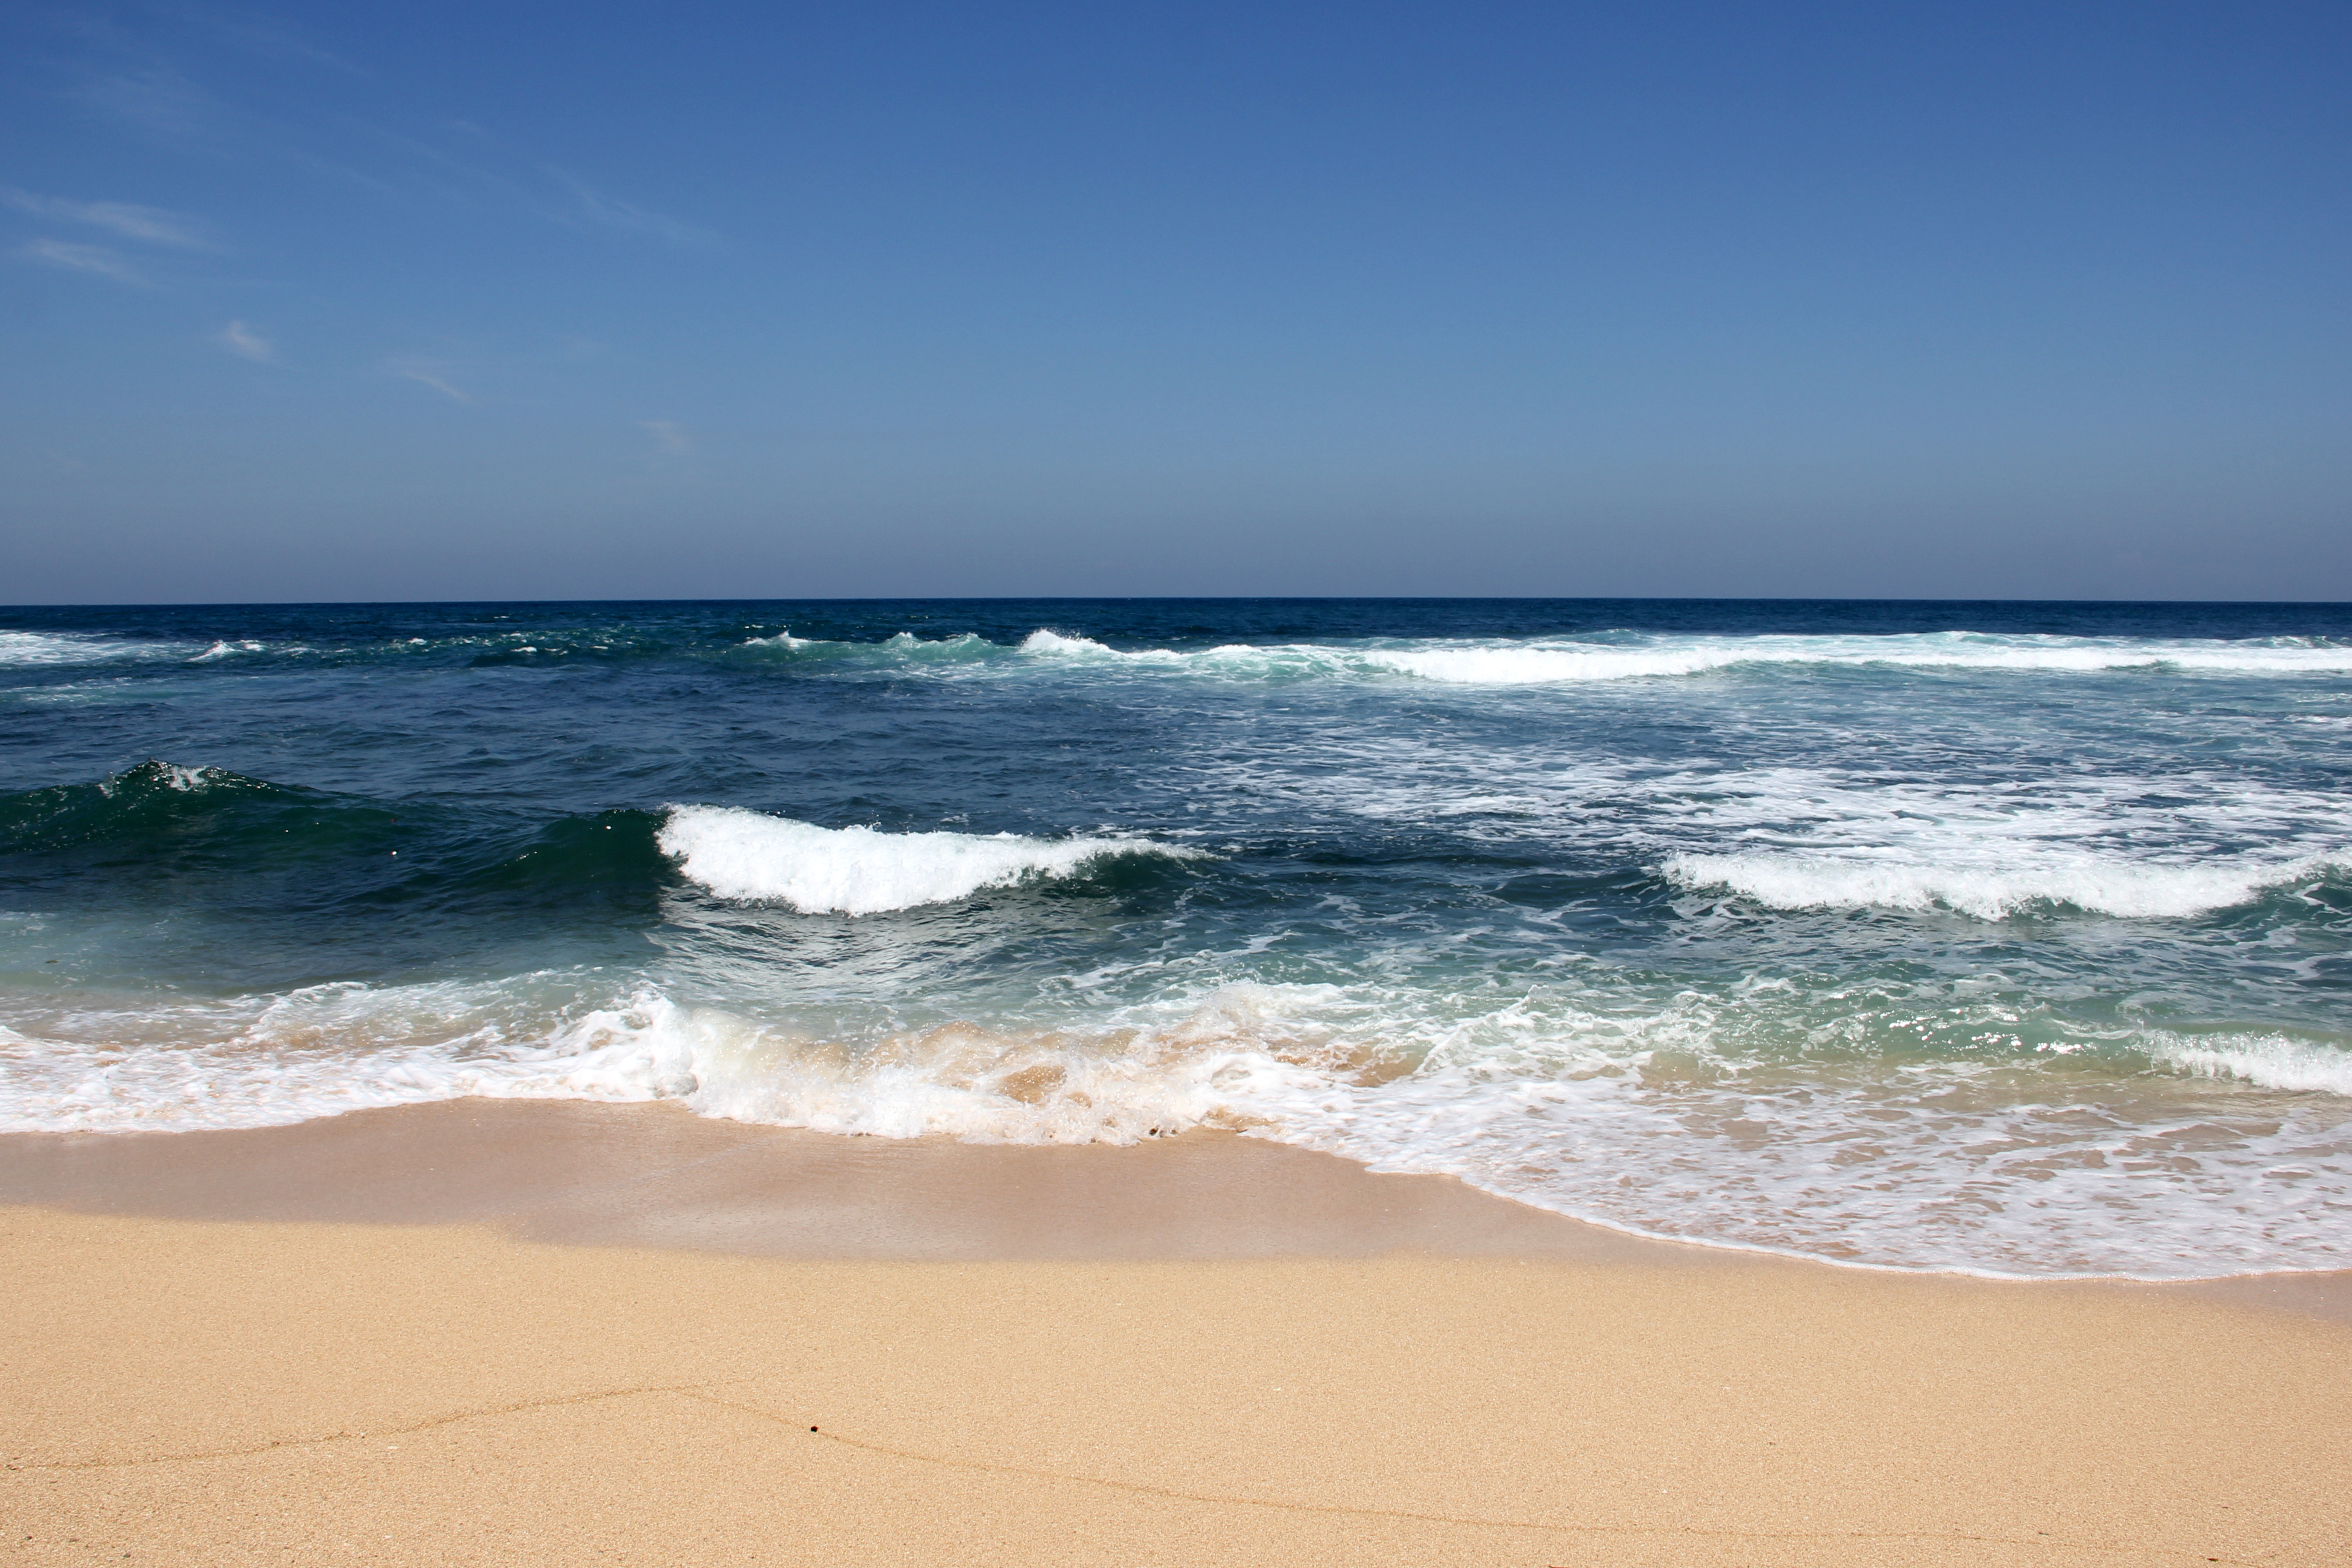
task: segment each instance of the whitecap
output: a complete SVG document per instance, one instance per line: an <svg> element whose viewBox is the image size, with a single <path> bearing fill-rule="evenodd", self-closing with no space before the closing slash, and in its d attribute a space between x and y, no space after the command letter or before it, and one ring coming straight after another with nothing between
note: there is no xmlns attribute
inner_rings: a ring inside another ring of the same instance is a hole
<svg viewBox="0 0 2352 1568"><path fill-rule="evenodd" d="M1673 855L1661 868L1670 880L1691 890L1726 889L1773 909L1877 908L1920 910L1942 907L1986 920L2000 920L2037 905L2063 906L2126 918L2184 918L2248 902L2266 889L2305 881L2347 863L2344 857L2318 855L2286 860L2242 858L2189 864L2153 863L2088 855L2045 856L2038 863L2022 853L2009 864L1922 864L1885 856L1745 852Z"/></svg>
<svg viewBox="0 0 2352 1568"><path fill-rule="evenodd" d="M1106 837L1033 838L1004 833L986 837L949 832L890 834L858 826L836 829L736 808L682 805L671 807L656 841L689 879L722 899L785 903L804 912L870 914L959 900L982 889L1083 875L1106 858L1126 855L1200 859L1203 852L1150 841Z"/></svg>
<svg viewBox="0 0 2352 1568"><path fill-rule="evenodd" d="M2275 1089L2352 1097L2352 1051L2282 1036L2262 1035L2221 1037L2162 1035L2149 1046L2149 1054L2162 1064L2187 1074L2215 1079L2231 1079Z"/></svg>
<svg viewBox="0 0 2352 1568"><path fill-rule="evenodd" d="M0 667L65 666L108 662L172 654L177 650L168 645L130 642L83 635L0 630Z"/></svg>
<svg viewBox="0 0 2352 1568"><path fill-rule="evenodd" d="M1055 632L1049 629L1038 628L1024 639L1019 647L1023 653L1044 656L1115 656L1116 651L1100 642L1086 637Z"/></svg>

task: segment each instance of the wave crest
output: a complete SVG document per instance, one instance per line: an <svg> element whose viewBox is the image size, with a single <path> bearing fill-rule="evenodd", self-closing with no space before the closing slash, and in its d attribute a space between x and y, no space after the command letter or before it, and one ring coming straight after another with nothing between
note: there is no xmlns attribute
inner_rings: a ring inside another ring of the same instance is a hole
<svg viewBox="0 0 2352 1568"><path fill-rule="evenodd" d="M2352 1098L2352 1051L2276 1035L2214 1038L2164 1036L2149 1047L2150 1057L2168 1068L2196 1077L2240 1080L2263 1088L2291 1092L2319 1092Z"/></svg>
<svg viewBox="0 0 2352 1568"><path fill-rule="evenodd" d="M656 840L688 879L723 900L784 903L803 912L864 915L958 901L982 889L1082 876L1104 860L1119 857L1155 857L1178 860L1207 858L1202 851L1141 840L1096 837L1038 839L1009 834L977 836L941 831L891 835L858 826L836 829L731 807L673 805Z"/></svg>
<svg viewBox="0 0 2352 1568"><path fill-rule="evenodd" d="M2186 918L2251 901L2266 889L2310 879L2347 864L2343 855L2313 855L2288 861L2242 860L2205 865L2149 864L2084 856L2036 867L1941 866L1846 857L1754 853L1674 855L1661 868L1668 880L1691 890L1727 889L1773 910L1874 907L1911 911L1944 908L1988 921L2003 919L2036 906L2059 906L2126 918Z"/></svg>

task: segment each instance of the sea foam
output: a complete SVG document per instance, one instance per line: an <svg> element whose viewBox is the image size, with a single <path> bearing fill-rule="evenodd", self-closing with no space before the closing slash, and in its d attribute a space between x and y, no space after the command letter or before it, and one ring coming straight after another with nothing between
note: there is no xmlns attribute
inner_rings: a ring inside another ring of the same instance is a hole
<svg viewBox="0 0 2352 1568"><path fill-rule="evenodd" d="M180 649L171 645L135 642L82 635L0 630L0 667L66 666L104 663L180 653Z"/></svg>
<svg viewBox="0 0 2352 1568"><path fill-rule="evenodd" d="M857 826L832 829L734 807L673 805L656 840L687 878L721 899L783 903L803 911L863 915L957 901L981 890L1083 875L1106 859L1127 856L1184 859L1202 858L1202 851L1147 841L1105 837L1034 838L1005 833L981 837L945 831L894 834Z"/></svg>
<svg viewBox="0 0 2352 1568"><path fill-rule="evenodd" d="M1360 656L1365 666L1450 684L1512 686L1689 676L1747 667L1872 668L2031 673L2085 673L2168 668L2210 673L2299 675L2352 673L2352 648L2296 639L2229 642L2216 640L2096 638L1942 633L1873 636L1654 637L1626 645L1559 639L1432 645L1366 651Z"/></svg>
<svg viewBox="0 0 2352 1568"><path fill-rule="evenodd" d="M1008 677L1049 670L1247 681L1409 679L1449 686L1507 688L1682 678L1725 672L1807 668L2079 674L2168 670L2212 674L2312 676L2352 673L2352 649L2317 638L2204 639L2094 638L1964 632L1883 635L1706 635L1611 633L1534 638L1352 638L1334 641L1121 648L1076 631L1040 627L1008 646L969 634L928 640L905 632L874 642L809 639L782 632L738 643L731 654L814 671L925 668L943 676L982 668Z"/></svg>
<svg viewBox="0 0 2352 1568"><path fill-rule="evenodd" d="M2232 1079L2274 1089L2352 1097L2352 1050L2280 1036L2187 1037L2168 1034L2158 1037L2148 1047L2150 1055L2160 1063L2189 1075L2218 1079Z"/></svg>
<svg viewBox="0 0 2352 1568"><path fill-rule="evenodd" d="M469 1097L678 1102L702 1115L835 1132L898 1137L948 1135L976 1142L1123 1143L1204 1125L1235 1129L1268 1123L1272 1102L1315 1092L1352 1064L1320 1031L1297 1029L1286 1016L1282 988L1235 985L1127 1026L1061 1029L991 1027L962 1020L844 1040L795 1030L719 1007L682 1005L654 986L597 996L590 973L548 972L494 982L376 986L338 982L279 994L76 1015L53 1034L0 1027L0 1131L172 1131L278 1125L357 1110Z"/></svg>
<svg viewBox="0 0 2352 1568"><path fill-rule="evenodd" d="M2161 864L2082 855L2047 856L2041 864L1948 865L1907 863L1892 858L1747 852L1674 855L1661 868L1669 880L1693 890L1725 889L1769 907L1784 910L1871 907L1919 910L1942 907L1986 920L2002 919L2041 904L2128 918L2183 918L2248 902L2265 889L2311 879L2346 863L2344 857L2311 856L2284 861L2240 859L2201 864Z"/></svg>
<svg viewBox="0 0 2352 1568"><path fill-rule="evenodd" d="M2065 1057L1882 1065L1827 1058L1799 1073L1719 1050L1733 1016L1717 1003L1684 997L1646 1016L1513 1002L1483 1017L1455 1017L1417 1068L1367 1043L1426 1026L1413 998L1325 986L1240 984L1053 1026L956 1021L831 1035L622 984L579 970L490 982L373 986L346 982L214 1003L173 997L0 1030L0 1131L163 1131L253 1126L462 1097L673 1102L706 1116L843 1133L1020 1143L1123 1143L1203 1126L1341 1153L1381 1170L1451 1174L1496 1194L1631 1232L1871 1265L2004 1275L2115 1274L2150 1278L2352 1265L2352 1238L2328 1218L2352 1202L2352 1053L2315 1038L2126 1031Z"/></svg>

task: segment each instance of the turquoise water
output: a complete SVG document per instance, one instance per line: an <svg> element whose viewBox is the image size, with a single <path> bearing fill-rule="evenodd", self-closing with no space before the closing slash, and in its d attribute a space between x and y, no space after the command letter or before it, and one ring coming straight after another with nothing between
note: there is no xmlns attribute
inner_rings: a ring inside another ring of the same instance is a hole
<svg viewBox="0 0 2352 1568"><path fill-rule="evenodd" d="M848 1132L1021 1141L1134 1140L1212 1124L1428 1172L1630 1230L1895 1267L2159 1277L2352 1264L2352 607L1756 602L1045 601L138 608L0 613L0 1128L117 1131L257 1125L467 1094L679 1100L701 1113Z"/></svg>

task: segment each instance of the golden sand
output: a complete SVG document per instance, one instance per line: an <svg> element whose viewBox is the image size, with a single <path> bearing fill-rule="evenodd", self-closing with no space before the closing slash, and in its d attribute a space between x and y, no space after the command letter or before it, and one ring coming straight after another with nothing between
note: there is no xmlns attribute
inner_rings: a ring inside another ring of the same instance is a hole
<svg viewBox="0 0 2352 1568"><path fill-rule="evenodd" d="M2168 1292L1895 1276L1710 1254L1707 1268L1670 1257L1366 1256L903 1261L529 1241L509 1226L165 1218L25 1205L1 1210L0 1559L35 1563L736 1563L2340 1564L2352 1561L2352 1326L2310 1315Z"/></svg>

